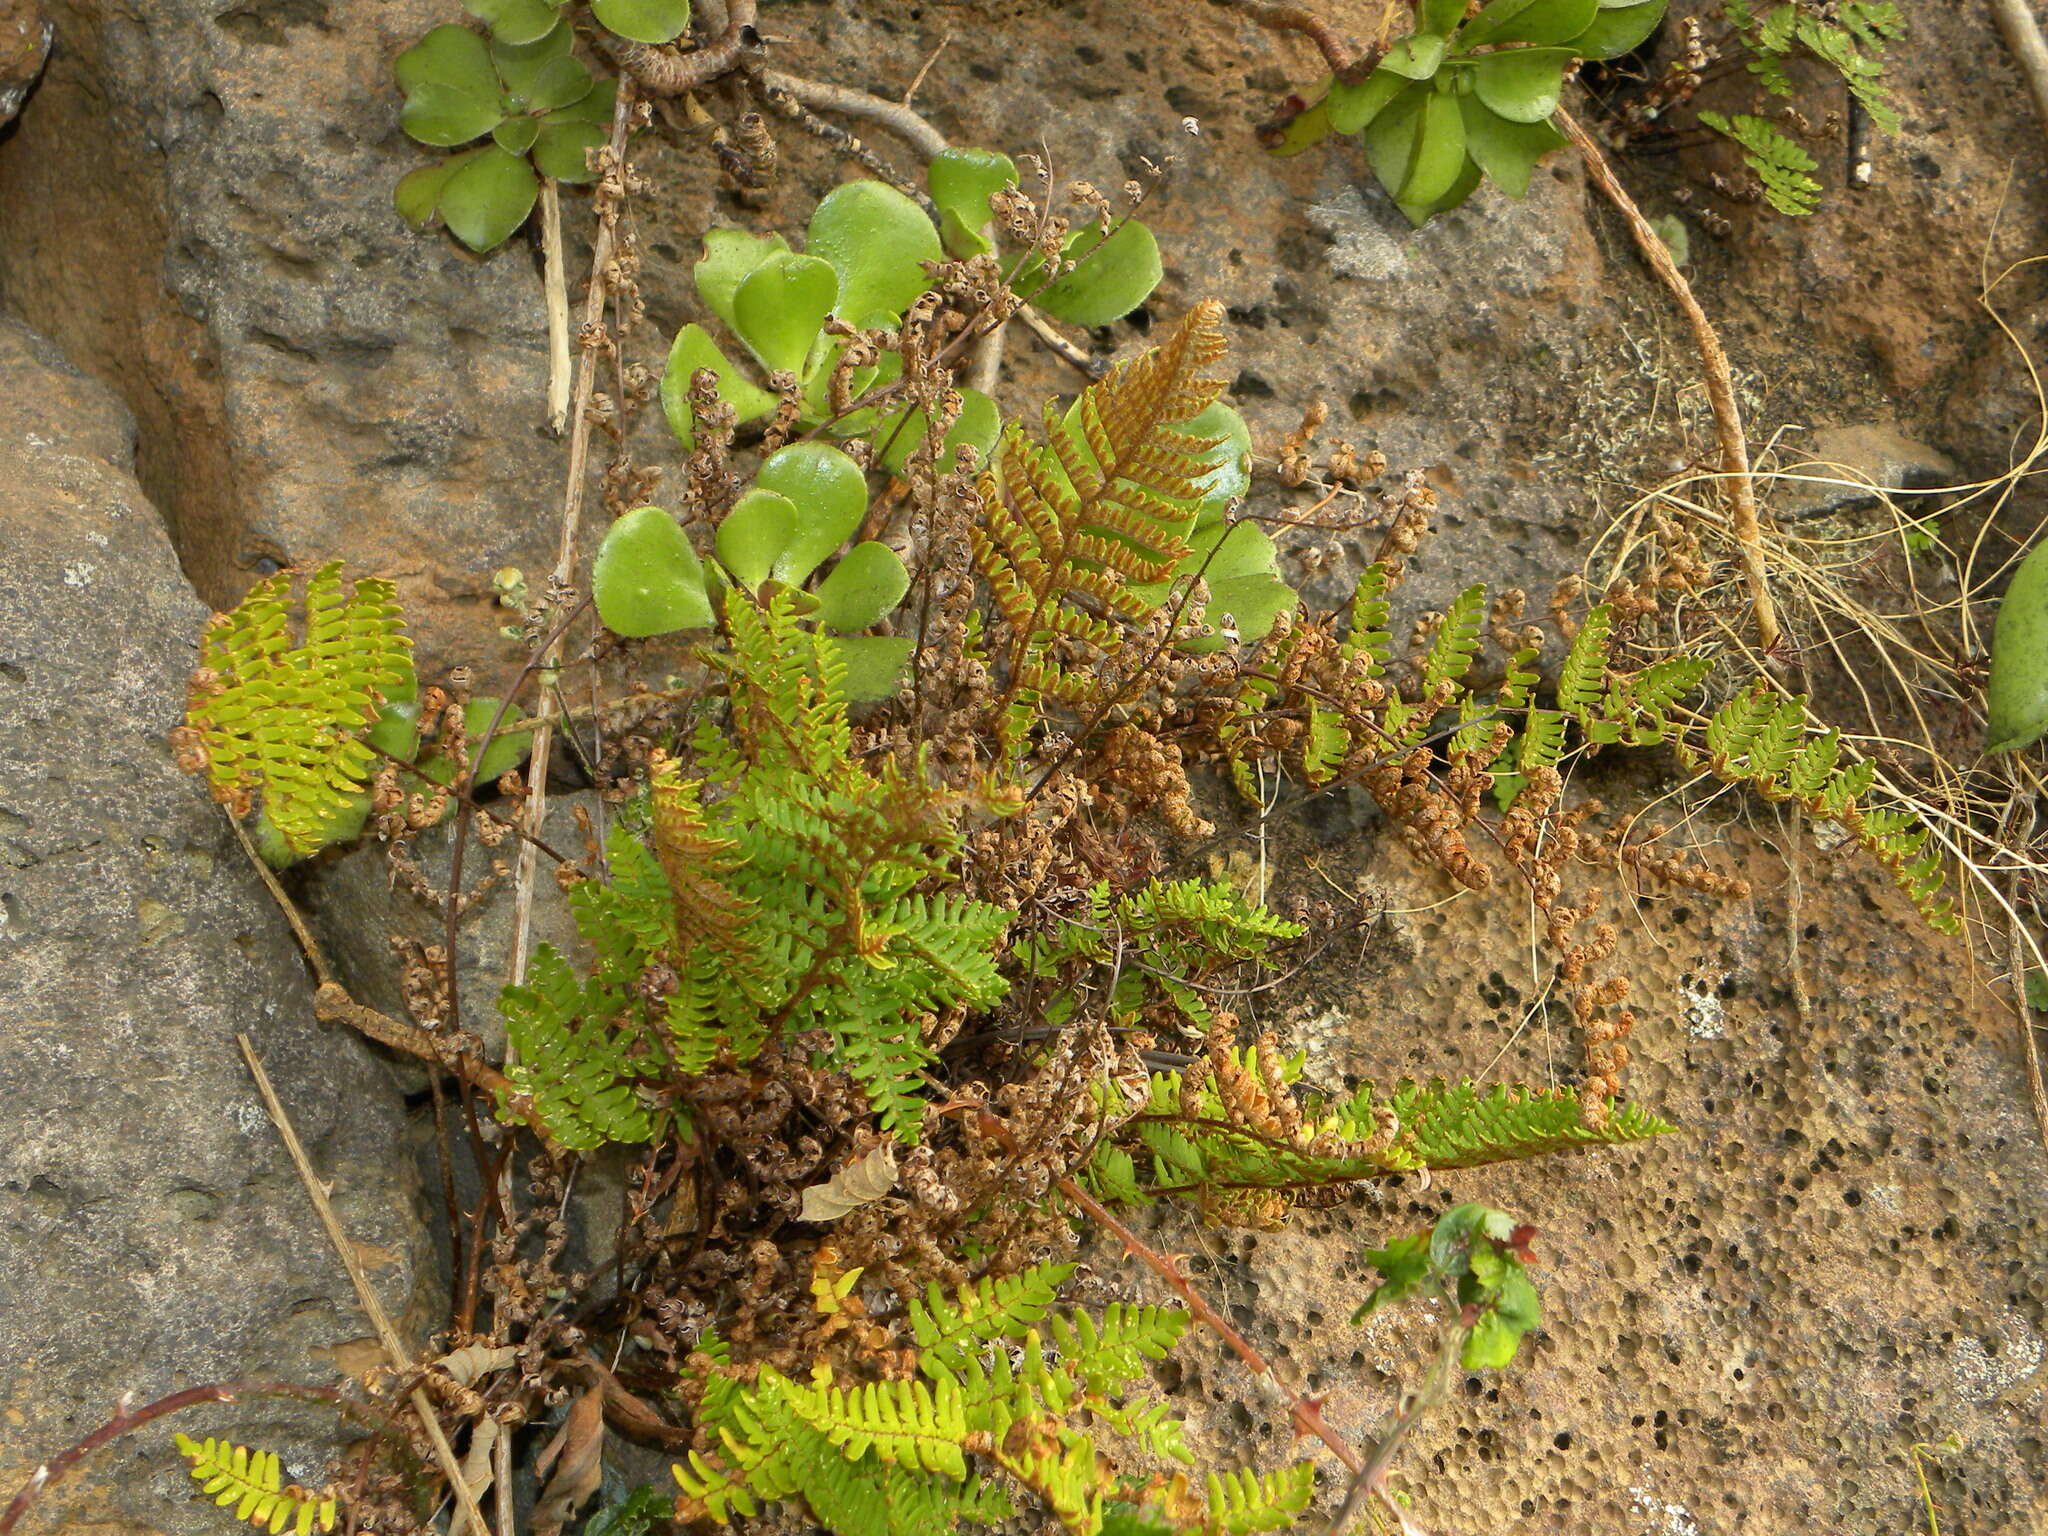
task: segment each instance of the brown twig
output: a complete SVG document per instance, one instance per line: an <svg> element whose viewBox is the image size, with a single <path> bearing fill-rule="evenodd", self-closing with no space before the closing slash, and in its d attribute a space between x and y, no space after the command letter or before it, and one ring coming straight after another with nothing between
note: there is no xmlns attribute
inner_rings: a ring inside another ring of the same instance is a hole
<svg viewBox="0 0 2048 1536"><path fill-rule="evenodd" d="M1333 73L1349 81L1358 71L1362 53L1334 30L1329 24L1303 6L1258 0L1220 0L1223 4L1242 13L1267 30L1295 32L1312 41Z"/></svg>
<svg viewBox="0 0 2048 1536"><path fill-rule="evenodd" d="M1703 365L1721 453L1722 479L1729 498L1733 529L1739 548L1762 653L1773 654L1782 630L1770 589L1745 434L1727 357L1708 318L1662 240L1617 178L1598 144L1569 113L1560 108L1553 119L1583 156L1593 182L1621 214L1645 260L1678 302L1688 324Z"/></svg>
<svg viewBox="0 0 2048 1536"><path fill-rule="evenodd" d="M316 1213L357 1294L358 1300L394 1370L410 1371L413 1357L396 1331L363 1270L359 1252L342 1227L291 1122L246 1034L236 1038L267 1110L300 1177ZM409 1396L442 1471L472 1528L480 1534L489 1528L466 1481L424 1386L416 1386Z"/></svg>
<svg viewBox="0 0 2048 1536"><path fill-rule="evenodd" d="M696 89L739 67L748 53L760 46L761 38L755 27L757 0L731 0L726 25L719 35L704 47L689 53L677 53L670 48L631 43L617 47L614 55L623 73L650 97L672 98Z"/></svg>

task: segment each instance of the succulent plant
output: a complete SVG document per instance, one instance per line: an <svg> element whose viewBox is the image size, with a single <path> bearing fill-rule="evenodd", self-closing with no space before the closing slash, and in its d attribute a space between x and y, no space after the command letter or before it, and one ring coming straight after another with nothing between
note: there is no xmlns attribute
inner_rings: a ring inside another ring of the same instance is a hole
<svg viewBox="0 0 2048 1536"><path fill-rule="evenodd" d="M635 509L613 522L596 556L591 585L599 616L615 633L634 638L712 627L727 592L735 587L757 596L773 586L803 594L812 621L826 631L846 670L846 692L855 700L887 698L914 642L907 637L861 635L898 606L909 587L908 574L896 552L876 541L858 542L835 562L811 591L804 586L859 527L869 505L865 475L849 456L826 444L807 442L787 446L767 456L753 482L717 527L713 560L703 560L669 512L653 505Z"/></svg>
<svg viewBox="0 0 2048 1536"><path fill-rule="evenodd" d="M690 0L592 0L591 12L598 24L623 39L648 44L665 44L675 40L687 29L691 14ZM537 41L562 20L567 0L464 0L465 9L486 23L495 38L516 45Z"/></svg>
<svg viewBox="0 0 2048 1536"><path fill-rule="evenodd" d="M566 21L530 40L515 43L495 34L489 41L463 26L437 26L398 57L394 68L406 98L400 121L408 135L427 145L454 148L488 136L490 142L411 172L399 182L395 196L398 212L416 229L427 229L438 217L463 244L480 253L496 248L526 221L538 195L540 175L570 184L592 181L586 151L606 141L616 95L616 81L599 82L572 52L573 34Z"/></svg>
<svg viewBox="0 0 2048 1536"><path fill-rule="evenodd" d="M1297 153L1331 133L1360 135L1372 173L1417 226L1463 201L1487 177L1518 199L1526 194L1531 171L1542 155L1566 142L1551 120L1559 104L1565 70L1578 60L1614 58L1647 41L1663 18L1668 0L1494 0L1468 18L1465 0L1419 0L1416 31L1393 46L1365 79L1331 83L1325 96L1280 129L1274 153Z"/></svg>

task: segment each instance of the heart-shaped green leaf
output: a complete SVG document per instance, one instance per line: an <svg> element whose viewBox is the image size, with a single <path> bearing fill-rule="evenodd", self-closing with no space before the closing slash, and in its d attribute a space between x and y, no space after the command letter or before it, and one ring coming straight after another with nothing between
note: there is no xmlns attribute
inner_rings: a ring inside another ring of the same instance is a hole
<svg viewBox="0 0 2048 1536"><path fill-rule="evenodd" d="M1653 34L1665 14L1667 0L1644 0L1612 8L1603 8L1585 29L1568 40L1566 45L1582 59L1599 60L1617 57L1638 47Z"/></svg>
<svg viewBox="0 0 2048 1536"><path fill-rule="evenodd" d="M665 417L685 452L694 452L694 420L689 401L690 382L698 370L707 368L717 375L719 397L733 407L738 423L745 424L773 411L778 397L747 380L730 362L703 328L692 323L678 333L669 353L659 391Z"/></svg>
<svg viewBox="0 0 2048 1536"><path fill-rule="evenodd" d="M408 94L427 84L434 84L470 96L496 101L500 86L485 40L467 28L452 24L435 27L395 58L393 71L402 90Z"/></svg>
<svg viewBox="0 0 2048 1536"><path fill-rule="evenodd" d="M1461 170L1449 189L1431 202L1402 202L1397 205L1411 224L1419 228L1437 214L1454 207L1465 201L1478 186L1483 178L1480 167L1470 156L1468 152Z"/></svg>
<svg viewBox="0 0 2048 1536"><path fill-rule="evenodd" d="M816 590L819 622L829 629L842 632L858 631L872 626L896 608L909 588L909 574L895 551L874 540L855 545L838 561Z"/></svg>
<svg viewBox="0 0 2048 1536"><path fill-rule="evenodd" d="M1484 44L1527 43L1543 45L1558 45L1586 30L1599 6L1599 0L1495 0L1462 28L1457 41L1460 53Z"/></svg>
<svg viewBox="0 0 2048 1536"><path fill-rule="evenodd" d="M471 756L470 786L487 786L524 761L531 751L531 732L509 730L527 717L518 705L504 705L500 716L501 700L494 697L474 697L463 709L465 749ZM415 764L420 776L436 784L453 784L458 769L454 756L438 746ZM476 754L476 746L483 741L487 732L493 732L480 758Z"/></svg>
<svg viewBox="0 0 2048 1536"><path fill-rule="evenodd" d="M376 720L364 738L367 745L380 754L406 762L412 761L419 749L419 701L415 698L388 702L381 707Z"/></svg>
<svg viewBox="0 0 2048 1536"><path fill-rule="evenodd" d="M1105 239L1098 226L1090 224L1069 238L1062 254L1078 266L1031 297L1036 306L1056 318L1080 326L1104 326L1132 312L1150 296L1164 274L1155 237L1147 226L1134 218L1125 220Z"/></svg>
<svg viewBox="0 0 2048 1536"><path fill-rule="evenodd" d="M538 195L538 180L525 160L494 145L483 150L447 180L439 200L439 210L450 231L471 249L480 253L494 249L525 222Z"/></svg>
<svg viewBox="0 0 2048 1536"><path fill-rule="evenodd" d="M609 527L593 564L591 590L598 614L607 627L621 636L637 638L711 626L714 621L702 563L675 519L661 507L645 506L626 513Z"/></svg>
<svg viewBox="0 0 2048 1536"><path fill-rule="evenodd" d="M989 198L1018 183L1015 165L1006 155L983 149L946 149L932 159L926 172L932 201L940 213L943 243L948 254L964 258L981 254L991 248L991 241L980 232L992 219Z"/></svg>
<svg viewBox="0 0 2048 1536"><path fill-rule="evenodd" d="M524 156L532 149L540 130L539 121L527 115L504 120L492 132L493 143L510 154Z"/></svg>
<svg viewBox="0 0 2048 1536"><path fill-rule="evenodd" d="M2039 540L2021 564L2001 600L1997 612L1986 696L1987 708L1986 752L2016 751L2048 735L2048 538Z"/></svg>
<svg viewBox="0 0 2048 1536"><path fill-rule="evenodd" d="M439 218L439 200L448 181L478 154L479 150L448 157L412 171L402 178L395 189L394 203L400 216L416 231L424 231Z"/></svg>
<svg viewBox="0 0 2048 1536"><path fill-rule="evenodd" d="M1445 55L1446 40L1442 34L1419 32L1401 40L1390 48L1381 60L1380 69L1409 80L1428 79L1436 73Z"/></svg>
<svg viewBox="0 0 2048 1536"><path fill-rule="evenodd" d="M465 144L492 130L504 118L494 89L489 97L475 96L436 82L426 82L408 91L400 116L401 126L409 136L422 143L444 148Z"/></svg>
<svg viewBox="0 0 2048 1536"><path fill-rule="evenodd" d="M1531 123L1543 121L1556 111L1561 96L1563 71L1575 58L1568 48L1532 48L1485 54L1473 60L1474 91L1478 99L1498 115L1512 122Z"/></svg>
<svg viewBox="0 0 2048 1536"><path fill-rule="evenodd" d="M832 637L826 639L844 670L843 693L852 702L869 702L887 699L895 694L901 674L915 644L911 637L859 636Z"/></svg>
<svg viewBox="0 0 2048 1536"><path fill-rule="evenodd" d="M838 296L838 280L832 266L821 259L785 254L772 255L741 282L733 298L733 328L766 370L801 373Z"/></svg>
<svg viewBox="0 0 2048 1536"><path fill-rule="evenodd" d="M535 167L544 175L563 184L584 184L595 180L596 172L589 167L589 151L606 142L609 132L604 128L557 113L542 120L531 154Z"/></svg>
<svg viewBox="0 0 2048 1536"><path fill-rule="evenodd" d="M1455 183L1465 163L1463 119L1455 96L1425 83L1414 83L1375 118L1362 137L1375 175L1398 203L1406 205L1431 205Z"/></svg>
<svg viewBox="0 0 2048 1536"><path fill-rule="evenodd" d="M757 237L735 228L714 228L704 235L704 255L693 267L693 277L700 300L729 327L735 327L734 298L741 283L771 257L790 252L786 240L778 234Z"/></svg>
<svg viewBox="0 0 2048 1536"><path fill-rule="evenodd" d="M1221 515L1199 521L1190 538L1191 552L1181 567L1186 572L1202 571L1211 596L1205 612L1209 622L1220 630L1228 616L1242 642L1252 642L1265 637L1281 612L1291 609L1298 600L1297 594L1277 573L1277 552L1271 540L1257 525L1246 521L1228 526ZM1228 635L1222 633L1186 642L1182 648L1194 654L1206 654L1227 645Z"/></svg>
<svg viewBox="0 0 2048 1536"><path fill-rule="evenodd" d="M557 24L560 18L560 8L556 0L464 0L465 9L485 22L497 40L515 45L529 43L543 36Z"/></svg>
<svg viewBox="0 0 2048 1536"><path fill-rule="evenodd" d="M758 589L769 578L790 542L798 521L797 507L787 497L757 487L743 494L721 522L716 533L716 551L722 568L748 590Z"/></svg>
<svg viewBox="0 0 2048 1536"><path fill-rule="evenodd" d="M1000 431L1000 414L993 400L978 390L961 389L962 411L945 435L938 466L943 472L952 470L956 448L967 443L975 448L979 465L985 466ZM876 426L871 436L881 452L883 465L898 477L906 473L910 456L923 446L927 425L927 415L921 408L891 413Z"/></svg>
<svg viewBox="0 0 2048 1536"><path fill-rule="evenodd" d="M767 456L755 477L755 488L785 497L796 510L795 528L771 574L788 586L799 586L856 531L867 510L867 485L864 473L848 455L826 444L808 442L788 445Z"/></svg>
<svg viewBox="0 0 2048 1536"><path fill-rule="evenodd" d="M819 203L807 227L806 252L829 263L839 276L836 315L859 328L896 325L908 305L925 292L931 280L922 263L941 261L943 254L936 229L916 203L896 189L878 181L857 181L839 185Z"/></svg>
<svg viewBox="0 0 2048 1536"><path fill-rule="evenodd" d="M1285 122L1276 135L1264 138L1266 153L1277 158L1285 158L1300 154L1324 141L1335 128L1331 118L1332 103L1337 90L1326 76L1324 83L1325 94Z"/></svg>
<svg viewBox="0 0 2048 1536"><path fill-rule="evenodd" d="M653 45L666 44L678 38L688 28L691 12L689 0L592 0L592 13L598 23L616 35L634 42Z"/></svg>
<svg viewBox="0 0 2048 1536"><path fill-rule="evenodd" d="M1334 131L1346 135L1358 133L1371 123L1386 106L1408 86L1407 80L1394 72L1377 70L1365 80L1355 85L1340 82L1332 88L1327 99L1329 122Z"/></svg>
<svg viewBox="0 0 2048 1536"><path fill-rule="evenodd" d="M1563 135L1547 120L1536 123L1512 122L1499 116L1472 95L1459 98L1465 126L1467 151L1482 171L1513 198L1522 199L1526 194L1532 169L1542 155L1567 143Z"/></svg>

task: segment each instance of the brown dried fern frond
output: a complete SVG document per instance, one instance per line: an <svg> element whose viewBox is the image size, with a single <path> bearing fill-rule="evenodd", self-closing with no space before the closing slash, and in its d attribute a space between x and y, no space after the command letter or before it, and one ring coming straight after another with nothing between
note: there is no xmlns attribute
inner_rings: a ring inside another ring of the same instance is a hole
<svg viewBox="0 0 2048 1536"><path fill-rule="evenodd" d="M1126 627L1155 610L1163 594L1140 589L1166 581L1191 549L1187 541L1207 464L1202 458L1218 441L1187 431L1186 424L1220 396L1225 381L1206 372L1225 352L1221 303L1206 300L1189 311L1161 344L1090 386L1068 412L1046 408L1047 442L1034 443L1016 426L1007 433L979 487L987 518L969 534L974 564L990 592L1001 634L993 653L1002 658L1006 706L1046 695L1078 706L1091 696L1094 669L1085 662L1114 655L1126 638Z"/></svg>

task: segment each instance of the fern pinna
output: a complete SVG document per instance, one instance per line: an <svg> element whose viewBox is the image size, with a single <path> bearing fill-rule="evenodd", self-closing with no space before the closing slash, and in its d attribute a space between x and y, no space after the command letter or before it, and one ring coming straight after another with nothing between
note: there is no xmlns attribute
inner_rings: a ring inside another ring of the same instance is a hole
<svg viewBox="0 0 2048 1536"><path fill-rule="evenodd" d="M336 561L318 569L306 581L300 639L294 645L289 605L294 576L286 572L258 583L233 611L214 615L202 636L200 665L192 677L185 724L171 736L181 767L206 774L214 798L239 817L259 808L293 855L315 852L352 816L359 827L377 757L363 739L385 702L410 698L417 684L392 582L365 578L345 591Z"/></svg>
<svg viewBox="0 0 2048 1536"><path fill-rule="evenodd" d="M1153 1074L1148 1101L1097 1150L1085 1176L1099 1198L1135 1205L1170 1196L1192 1199L1213 1221L1274 1229L1298 1200L1323 1200L1332 1188L1414 1170L1465 1168L1583 1148L1628 1144L1671 1131L1672 1126L1632 1105L1614 1106L1598 1126L1589 1122L1572 1090L1403 1081L1385 1095L1368 1083L1346 1098L1329 1099L1298 1088L1306 1053L1284 1055L1269 1037L1239 1050L1219 1031L1192 1068Z"/></svg>
<svg viewBox="0 0 2048 1536"><path fill-rule="evenodd" d="M200 1442L179 1432L174 1443L188 1463L190 1474L220 1508L232 1507L235 1518L278 1536L288 1531L297 1536L334 1530L338 1515L337 1499L329 1492L316 1492L283 1483L279 1456L210 1437Z"/></svg>
<svg viewBox="0 0 2048 1536"><path fill-rule="evenodd" d="M1204 372L1223 356L1222 304L1207 300L1190 310L1163 342L1089 387L1066 413L1047 405L1044 443L1033 442L1016 424L1008 428L979 487L987 517L968 532L974 563L988 589L1005 709L998 724L1008 748L1017 749L1045 699L1083 710L1098 698L1132 627L1159 607L1160 590L1187 557L1206 478L1216 466L1206 457L1222 440L1188 431L1186 425L1220 397L1226 381Z"/></svg>
<svg viewBox="0 0 2048 1536"><path fill-rule="evenodd" d="M716 1335L706 1334L689 1363L699 1389L698 1448L674 1468L681 1517L731 1522L772 1502L798 1499L836 1536L934 1536L1017 1516L1013 1493L1023 1492L1074 1536L1145 1527L1190 1535L1284 1528L1309 1502L1314 1478L1306 1463L1266 1476L1248 1472L1209 1478L1206 1499L1195 1499L1179 1474L1136 1477L1098 1446L1107 1430L1159 1466L1191 1461L1179 1423L1158 1403L1131 1399L1130 1390L1177 1342L1190 1319L1181 1309L1118 1304L1096 1317L1052 1310L1058 1292L1075 1265L1044 1264L946 1294L935 1285L909 1307L915 1375L847 1385L822 1363L801 1383L769 1367L735 1368ZM833 1308L858 1271L819 1291L821 1311Z"/></svg>
<svg viewBox="0 0 2048 1536"><path fill-rule="evenodd" d="M995 792L961 793L935 788L919 763L864 762L854 755L839 652L798 619L798 597L784 589L760 604L738 591L727 599L730 651L715 658L730 678L726 718L697 732L695 772L664 763L650 789L654 848L615 830L609 883L582 882L570 894L579 930L599 955L591 975L579 979L562 956L543 945L525 985L506 988L500 1003L519 1060L511 1075L558 1140L571 1149L648 1138L655 1124L647 1103L722 1057L750 1061L771 1037L822 1029L834 1043L834 1061L862 1085L884 1128L913 1141L923 1112L920 1075L932 1060L919 1026L950 1007L991 1005L1005 990L994 960L1008 917L999 908L921 886L952 868L962 813L1000 814L1013 800Z"/></svg>

